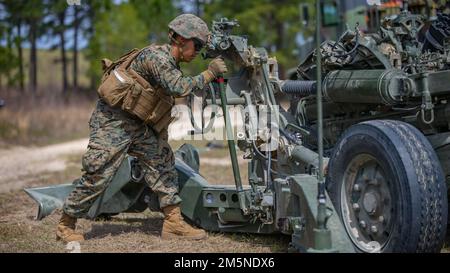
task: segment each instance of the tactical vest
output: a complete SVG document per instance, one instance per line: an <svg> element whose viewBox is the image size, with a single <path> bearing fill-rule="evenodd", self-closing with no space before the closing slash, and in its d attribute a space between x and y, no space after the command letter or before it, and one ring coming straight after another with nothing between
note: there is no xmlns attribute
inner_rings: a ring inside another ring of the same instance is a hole
<svg viewBox="0 0 450 273"><path fill-rule="evenodd" d="M146 124L150 124L155 131L159 133L168 127L174 118L170 115L175 102L173 97L165 93L163 88L159 87L155 88L147 81L136 72L130 68L132 61L145 49L134 49L122 56L114 62L107 59L102 59L103 71L104 71L100 85L97 91L99 95L106 103L112 107L119 107L123 110L137 117Z"/></svg>

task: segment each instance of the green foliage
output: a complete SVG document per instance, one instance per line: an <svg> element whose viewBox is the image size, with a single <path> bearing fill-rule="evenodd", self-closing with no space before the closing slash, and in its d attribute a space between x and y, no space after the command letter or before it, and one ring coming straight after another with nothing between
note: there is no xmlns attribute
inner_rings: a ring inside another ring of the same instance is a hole
<svg viewBox="0 0 450 273"><path fill-rule="evenodd" d="M19 64L19 59L17 55L17 52L13 49L13 45L17 45L22 39L21 37L17 37L13 35L13 30L20 21L24 19L24 14L21 13L26 4L24 0L4 0L0 7L7 13L3 14L6 16L0 21L0 40L6 40L6 46L0 45L0 76L5 75L8 81L8 86L11 86L17 83L19 79L18 71L15 70Z"/></svg>
<svg viewBox="0 0 450 273"><path fill-rule="evenodd" d="M179 12L177 8L174 6L173 1L161 0L150 0L146 1L136 0L130 0L131 5L134 6L137 11L139 17L142 21L146 29L146 33L151 43L160 43L167 42L167 26L170 21L177 16Z"/></svg>
<svg viewBox="0 0 450 273"><path fill-rule="evenodd" d="M16 61L17 57L13 54L12 50L6 47L2 46L0 46L0 76L5 75L9 76L8 81L8 85L14 84L15 80L15 79L11 77L10 73L14 68L16 64Z"/></svg>
<svg viewBox="0 0 450 273"><path fill-rule="evenodd" d="M308 28L301 27L300 4L315 2L311 0L261 0L257 1L249 0L204 0L192 1L188 4L181 0L150 0L146 1L134 0L121 1L103 0L82 0L79 9L84 23L80 25L82 34L88 41L88 47L83 50L90 64L89 68L79 71L86 74L93 80L91 84L96 85L101 75L101 67L100 60L104 58L115 59L133 48L140 48L152 43L167 43L167 25L173 18L182 13L182 9L189 5L195 10L200 12L203 19L210 25L214 19L224 17L239 19L240 26L234 33L248 36L250 44L258 47L262 46L266 48L271 56L276 56L281 66L281 72L286 69L297 65L299 61L295 53L298 46L296 42L296 36L300 33L311 37L313 25ZM3 0L0 4L0 9L4 10L6 15L3 19L0 40L4 42L0 48L0 74L9 73L8 78L12 79L17 68L18 64L16 47L24 41L29 39L28 29L31 24L39 27L37 38L47 35L49 41L59 41L51 37L56 37L58 31L70 31L73 27L71 20L67 20L67 25L61 26L57 20L51 20L60 12L67 8L67 16L71 16L73 9L67 5L66 1L47 0L43 1L11 0ZM191 63L182 65L183 70L189 75L194 75L204 70L208 62L198 57ZM11 40L15 48L5 46L7 30L17 28L20 23L22 27L22 37L17 37L13 30ZM71 35L67 32L67 39L70 45ZM52 60L39 59L40 62L52 62ZM315 14L309 14L313 20ZM314 7L309 12L314 13ZM24 60L29 58L24 55Z"/></svg>
<svg viewBox="0 0 450 273"><path fill-rule="evenodd" d="M143 21L141 20L135 7L129 3L123 3L118 5L114 5L108 10L101 10L97 15L94 24L95 31L89 43L87 55L91 65L89 72L90 76L98 80L102 74L100 60L103 58L108 58L112 60L116 59L126 52L134 48L141 48L147 45L147 29Z"/></svg>
<svg viewBox="0 0 450 273"><path fill-rule="evenodd" d="M207 69L208 64L210 60L204 60L199 54L194 60L189 63L181 63L180 65L185 75L193 76L197 75L203 71Z"/></svg>
<svg viewBox="0 0 450 273"><path fill-rule="evenodd" d="M66 13L68 6L66 2L57 0L50 0L47 2L46 13L50 20L48 20L47 24L45 24L47 30L53 35L58 35L58 33L63 32L67 29L67 26L63 24L60 24L59 15L62 13Z"/></svg>
<svg viewBox="0 0 450 273"><path fill-rule="evenodd" d="M298 61L293 50L297 48L296 39L296 35L302 32L307 35L311 34L311 29L301 28L299 3L310 3L315 2L310 0L306 1L298 0L263 0L259 1L245 0L217 0L209 5L204 5L205 14L204 18L209 23L222 17L226 17L230 19L238 19L240 26L236 32L241 34L248 35L250 45L265 47L271 56L276 56L281 66L287 68L297 65Z"/></svg>
<svg viewBox="0 0 450 273"><path fill-rule="evenodd" d="M12 48L12 39L11 35L10 30L6 24L0 23L0 39L5 38L7 41L7 46L0 45L0 76L5 75L7 79L7 85L10 86L14 85L18 79L18 75L14 70L18 64L18 59L17 55Z"/></svg>

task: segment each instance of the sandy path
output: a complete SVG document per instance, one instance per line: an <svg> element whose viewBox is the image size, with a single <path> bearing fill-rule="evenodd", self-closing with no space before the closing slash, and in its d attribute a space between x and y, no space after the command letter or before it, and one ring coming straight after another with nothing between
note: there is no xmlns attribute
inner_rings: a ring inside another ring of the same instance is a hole
<svg viewBox="0 0 450 273"><path fill-rule="evenodd" d="M0 150L0 192L4 192L23 188L34 175L46 172L64 171L66 167L66 163L63 157L72 154L81 153L85 150L88 143L88 138L42 147L16 147L6 150Z"/></svg>

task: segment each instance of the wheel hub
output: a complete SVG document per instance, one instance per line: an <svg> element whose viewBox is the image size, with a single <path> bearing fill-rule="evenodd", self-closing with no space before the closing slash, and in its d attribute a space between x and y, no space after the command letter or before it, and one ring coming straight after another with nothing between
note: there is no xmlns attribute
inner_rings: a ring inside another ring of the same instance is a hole
<svg viewBox="0 0 450 273"><path fill-rule="evenodd" d="M363 205L365 210L368 214L372 215L376 212L378 205L378 199L375 194L376 193L371 192L367 192L364 196L363 201Z"/></svg>
<svg viewBox="0 0 450 273"><path fill-rule="evenodd" d="M390 192L389 183L379 163L371 156L367 154L362 154L355 157L349 165L344 175L343 188L341 192L341 205L343 216L347 220L343 222L352 239L358 247L364 251L369 252L374 251L374 245L381 247L387 242L391 233L392 225L391 221L392 217L391 190Z"/></svg>

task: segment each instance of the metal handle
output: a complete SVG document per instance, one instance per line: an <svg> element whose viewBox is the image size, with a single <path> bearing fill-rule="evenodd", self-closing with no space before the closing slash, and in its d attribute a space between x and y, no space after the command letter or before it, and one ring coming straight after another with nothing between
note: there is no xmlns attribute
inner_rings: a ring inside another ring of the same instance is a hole
<svg viewBox="0 0 450 273"><path fill-rule="evenodd" d="M232 167L237 191L240 192L243 190L240 174L237 158L234 139L231 126L229 113L228 112L226 101L227 101L225 90L224 82L224 78L220 75L217 79L220 89L220 95L222 103L221 104L223 112L227 138L228 146L231 159L232 163Z"/></svg>

